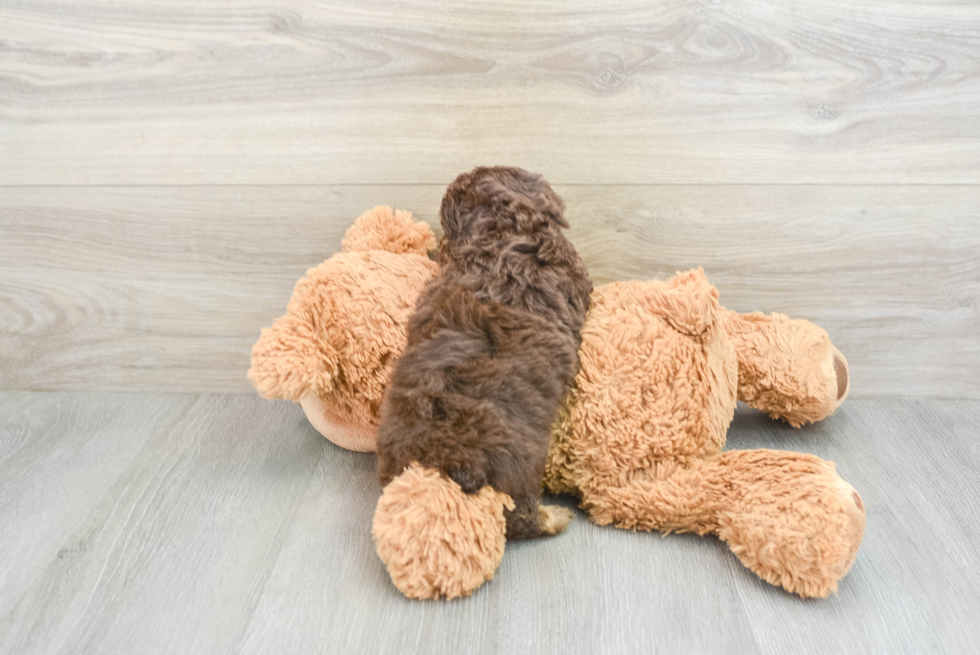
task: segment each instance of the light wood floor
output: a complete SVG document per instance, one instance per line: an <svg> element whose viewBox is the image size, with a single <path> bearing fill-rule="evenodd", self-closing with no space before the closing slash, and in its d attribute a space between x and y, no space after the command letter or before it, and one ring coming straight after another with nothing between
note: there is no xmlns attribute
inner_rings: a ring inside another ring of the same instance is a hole
<svg viewBox="0 0 980 655"><path fill-rule="evenodd" d="M372 455L342 451L315 434L297 406L240 395L0 393L0 651L6 653L446 653L798 653L972 653L980 637L980 550L980 502L976 493L980 468L980 401L850 401L826 422L798 431L748 410L738 411L728 446L805 450L835 461L841 474L860 491L868 512L867 532L854 567L837 594L826 600L801 600L756 579L718 540L687 535L660 536L592 526L579 511L567 532L553 539L509 545L497 576L470 599L446 603L408 602L393 588L373 548L369 524L379 492Z"/></svg>

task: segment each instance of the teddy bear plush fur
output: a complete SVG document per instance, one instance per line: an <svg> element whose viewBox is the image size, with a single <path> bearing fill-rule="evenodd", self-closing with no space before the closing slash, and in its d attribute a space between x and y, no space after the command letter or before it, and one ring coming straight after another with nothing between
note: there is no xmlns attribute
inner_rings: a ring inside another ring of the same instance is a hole
<svg viewBox="0 0 980 655"><path fill-rule="evenodd" d="M718 535L747 567L767 581L805 597L826 597L851 567L863 535L866 513L859 494L836 474L833 464L807 454L769 450L722 451L737 399L797 426L827 417L844 401L850 388L847 362L823 330L807 321L762 313L740 314L723 308L702 270L693 270L664 281L619 281L596 288L582 334L579 373L553 427L544 484L551 492L575 494L592 522L629 529ZM250 379L263 396L300 401L314 426L330 440L348 449L374 450L380 401L393 364L405 343L405 327L418 293L437 269L423 254L435 244L430 229L384 206L361 215L344 238L343 251L312 270L296 286L286 314L265 331L253 349ZM513 506L511 498L486 487L476 494L465 494L454 481L413 464L384 488L372 523L377 549L396 587L411 598L451 598L468 595L493 575L504 553L504 509Z"/></svg>
<svg viewBox="0 0 980 655"><path fill-rule="evenodd" d="M380 206L360 216L343 238L341 251L309 271L295 286L285 314L263 331L252 351L249 379L262 396L269 399L288 399L300 403L313 426L336 445L355 451L375 451L381 399L390 378L391 367L407 343L406 326L422 287L438 273L438 265L426 256L437 245L432 231L425 223L412 221L410 213Z"/></svg>

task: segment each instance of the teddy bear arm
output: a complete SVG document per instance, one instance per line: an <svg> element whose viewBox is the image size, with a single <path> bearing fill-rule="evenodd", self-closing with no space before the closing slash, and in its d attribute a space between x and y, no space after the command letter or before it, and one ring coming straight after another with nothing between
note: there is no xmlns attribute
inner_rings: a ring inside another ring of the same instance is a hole
<svg viewBox="0 0 980 655"><path fill-rule="evenodd" d="M850 390L850 376L846 358L831 342L826 332L809 321L790 318L781 314L766 315L760 312L743 314L725 309L722 314L723 324L735 350L738 361L738 398L750 406L765 412L774 418L783 419L795 427L820 420L830 415L843 403Z"/></svg>

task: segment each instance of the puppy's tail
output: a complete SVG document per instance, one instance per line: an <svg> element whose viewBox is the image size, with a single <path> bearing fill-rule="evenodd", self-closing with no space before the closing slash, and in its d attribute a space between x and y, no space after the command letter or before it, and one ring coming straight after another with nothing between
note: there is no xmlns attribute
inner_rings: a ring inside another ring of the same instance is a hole
<svg viewBox="0 0 980 655"><path fill-rule="evenodd" d="M377 506L372 529L378 554L386 566L393 583L406 596L413 599L450 599L467 596L493 576L502 558L506 539L505 509L514 510L514 503L510 497L485 485L477 494L465 494L458 483L414 462L386 486Z"/></svg>

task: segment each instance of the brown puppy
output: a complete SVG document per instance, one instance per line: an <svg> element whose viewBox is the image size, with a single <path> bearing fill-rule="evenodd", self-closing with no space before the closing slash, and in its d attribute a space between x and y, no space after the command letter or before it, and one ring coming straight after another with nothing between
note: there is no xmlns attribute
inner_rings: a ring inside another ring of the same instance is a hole
<svg viewBox="0 0 980 655"><path fill-rule="evenodd" d="M444 234L440 247L440 274L424 288L408 328L408 343L394 370L382 404L377 446L379 479L384 486L414 461L437 470L458 483L466 493L477 493L485 484L511 496L517 507L506 515L508 539L532 538L561 531L571 516L565 509L540 507L543 475L552 422L577 371L581 328L593 286L576 251L562 233L564 202L541 177L516 168L478 168L457 178L448 188L439 211Z"/></svg>

